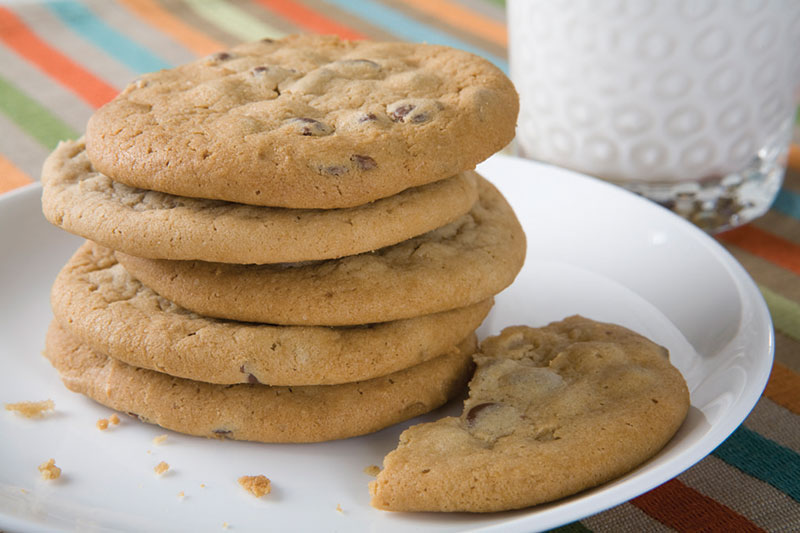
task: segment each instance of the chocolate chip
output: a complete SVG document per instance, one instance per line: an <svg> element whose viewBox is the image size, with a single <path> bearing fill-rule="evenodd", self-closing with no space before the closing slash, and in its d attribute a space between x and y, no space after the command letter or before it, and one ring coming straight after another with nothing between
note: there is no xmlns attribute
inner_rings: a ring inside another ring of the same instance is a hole
<svg viewBox="0 0 800 533"><path fill-rule="evenodd" d="M220 62L228 60L234 58L233 54L226 52L217 52L206 57L205 64L210 65L214 65Z"/></svg>
<svg viewBox="0 0 800 533"><path fill-rule="evenodd" d="M275 42L274 39L265 37L261 39L261 42L267 43L271 43Z"/></svg>
<svg viewBox="0 0 800 533"><path fill-rule="evenodd" d="M268 71L270 67L266 66L257 66L252 69L251 73L254 75L263 73Z"/></svg>
<svg viewBox="0 0 800 533"><path fill-rule="evenodd" d="M390 116L394 122L398 122L399 121L404 122L405 116L412 111L416 107L412 104L405 104L398 107L392 111L391 110Z"/></svg>
<svg viewBox="0 0 800 533"><path fill-rule="evenodd" d="M246 371L245 369L245 365L241 365L240 368L240 372L248 374L247 375L247 382L251 384L261 384L261 383L253 374Z"/></svg>
<svg viewBox="0 0 800 533"><path fill-rule="evenodd" d="M230 430L220 429L216 429L211 432L218 438L224 438L229 437L234 433Z"/></svg>
<svg viewBox="0 0 800 533"><path fill-rule="evenodd" d="M375 121L377 120L377 116L373 113L368 113L366 114L361 116L358 120L359 123L362 123L370 121Z"/></svg>
<svg viewBox="0 0 800 533"><path fill-rule="evenodd" d="M302 136L322 136L331 134L333 131L331 127L317 120L309 118L304 117L298 118L291 120L299 126L298 130Z"/></svg>
<svg viewBox="0 0 800 533"><path fill-rule="evenodd" d="M486 409L499 405L498 403L492 402L487 402L473 406L467 413L465 417L466 420L469 425L473 425L476 419L480 414L480 413Z"/></svg>
<svg viewBox="0 0 800 533"><path fill-rule="evenodd" d="M362 155L355 154L350 157L351 161L355 163L358 168L362 170L370 170L376 168L377 164L375 160L371 157Z"/></svg>

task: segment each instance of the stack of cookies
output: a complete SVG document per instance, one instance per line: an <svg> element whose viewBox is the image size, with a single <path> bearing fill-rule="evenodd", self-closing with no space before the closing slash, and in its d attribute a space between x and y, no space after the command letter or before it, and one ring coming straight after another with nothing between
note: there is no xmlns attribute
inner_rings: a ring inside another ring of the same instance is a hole
<svg viewBox="0 0 800 533"><path fill-rule="evenodd" d="M84 140L60 143L43 170L43 211L51 223L88 239L61 271L51 291L55 318L48 332L45 353L69 388L108 406L171 429L189 434L271 442L310 442L362 435L427 412L462 392L471 374L476 330L492 306L493 296L512 283L525 257L525 237L515 215L499 191L471 169L513 138L518 105L512 84L498 69L479 57L446 47L404 43L344 42L332 37L299 36L249 43L180 67L143 76L91 117Z"/></svg>

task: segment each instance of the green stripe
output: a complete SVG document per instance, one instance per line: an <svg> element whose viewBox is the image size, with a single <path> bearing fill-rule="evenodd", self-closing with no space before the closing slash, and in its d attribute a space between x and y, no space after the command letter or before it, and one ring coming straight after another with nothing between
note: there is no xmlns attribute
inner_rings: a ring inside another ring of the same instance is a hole
<svg viewBox="0 0 800 533"><path fill-rule="evenodd" d="M758 286L766 302L770 312L775 329L792 338L797 341L800 341L800 305L792 300L789 299L774 292L763 285Z"/></svg>
<svg viewBox="0 0 800 533"><path fill-rule="evenodd" d="M714 451L713 455L753 477L759 479L785 493L796 501L800 501L800 456L790 449L780 445L741 425L737 430Z"/></svg>
<svg viewBox="0 0 800 533"><path fill-rule="evenodd" d="M0 76L0 111L43 146L50 150L54 149L60 140L78 138L79 134L64 122Z"/></svg>
<svg viewBox="0 0 800 533"><path fill-rule="evenodd" d="M549 529L548 533L592 533L592 530L588 528L579 522L573 522L550 530Z"/></svg>
<svg viewBox="0 0 800 533"><path fill-rule="evenodd" d="M222 0L186 0L187 5L193 9L198 15L232 35L244 41L252 41L263 38L279 38L285 36L283 32L258 20L236 7Z"/></svg>

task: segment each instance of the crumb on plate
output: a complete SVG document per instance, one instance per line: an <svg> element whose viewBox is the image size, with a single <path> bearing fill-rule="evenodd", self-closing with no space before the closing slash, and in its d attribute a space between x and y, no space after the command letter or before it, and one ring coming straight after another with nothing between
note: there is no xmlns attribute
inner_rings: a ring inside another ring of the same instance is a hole
<svg viewBox="0 0 800 533"><path fill-rule="evenodd" d="M340 504L337 504L336 509L337 512L342 513L343 513L343 509L342 509Z"/></svg>
<svg viewBox="0 0 800 533"><path fill-rule="evenodd" d="M116 414L112 414L109 418L110 423L114 425L118 425L120 423L120 419L118 415L115 413Z"/></svg>
<svg viewBox="0 0 800 533"><path fill-rule="evenodd" d="M39 418L46 412L54 410L54 403L52 399L41 401L26 401L14 403L5 403L5 409L9 411L13 411L27 418Z"/></svg>
<svg viewBox="0 0 800 533"><path fill-rule="evenodd" d="M162 475L169 470L169 466L167 462L161 461L159 464L154 467L155 474Z"/></svg>
<svg viewBox="0 0 800 533"><path fill-rule="evenodd" d="M153 438L152 442L154 443L152 444L158 445L162 444L167 438L167 434L163 434Z"/></svg>
<svg viewBox="0 0 800 533"><path fill-rule="evenodd" d="M53 480L58 479L61 475L61 469L55 465L55 459L51 458L48 461L43 463L38 466L38 470L40 471L42 479L49 480Z"/></svg>
<svg viewBox="0 0 800 533"><path fill-rule="evenodd" d="M97 419L96 426L99 430L103 431L107 429L109 425L109 421L106 418L102 418L98 420Z"/></svg>
<svg viewBox="0 0 800 533"><path fill-rule="evenodd" d="M257 475L255 476L243 476L238 479L238 483L246 490L256 497L259 498L271 492L271 482L265 475Z"/></svg>

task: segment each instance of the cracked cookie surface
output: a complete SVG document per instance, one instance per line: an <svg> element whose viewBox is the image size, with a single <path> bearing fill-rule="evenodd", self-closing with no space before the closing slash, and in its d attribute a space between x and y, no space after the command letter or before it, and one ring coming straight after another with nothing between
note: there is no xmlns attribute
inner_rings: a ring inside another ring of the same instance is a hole
<svg viewBox="0 0 800 533"><path fill-rule="evenodd" d="M359 205L468 170L512 141L519 104L513 85L499 69L481 57L443 46L395 42L343 41L331 36L302 35L279 40L248 43L176 68L145 75L92 115L87 127L86 142L89 158L101 173L131 186L184 196L226 200L240 203L298 208L338 208Z"/></svg>
<svg viewBox="0 0 800 533"><path fill-rule="evenodd" d="M341 328L267 325L212 319L195 314L158 295L135 279L116 261L113 251L88 241L74 254L58 275L51 291L51 302L55 318L71 335L94 350L132 365L194 380L221 384L260 383L275 385L309 385L332 384L368 379L404 369L449 352L480 325L493 304L491 299L451 311L385 323Z"/></svg>
<svg viewBox="0 0 800 533"><path fill-rule="evenodd" d="M522 267L526 250L524 233L511 208L503 197L487 180L479 179L479 199L470 212L447 225L401 243L372 252L328 261L294 264L258 265L234 265L193 261L175 261L146 259L118 253L117 258L132 275L163 296L186 308L204 315L236 320L301 325L351 325L402 319L464 307L493 296L509 285Z"/></svg>
<svg viewBox="0 0 800 533"><path fill-rule="evenodd" d="M678 430L689 409L689 394L681 373L670 364L667 350L623 327L574 316L543 328L507 327L500 335L485 340L475 358L477 365L462 415L413 426L401 434L398 447L386 456L383 469L370 485L373 507L396 511L449 511L490 512L521 508L558 499L623 475L656 454Z"/></svg>
<svg viewBox="0 0 800 533"><path fill-rule="evenodd" d="M387 198L353 208L324 210L274 208L178 196L131 187L114 181L94 169L85 152L83 141L64 141L47 159L43 172L43 211L50 222L64 229L108 247L142 257L182 260L196 259L229 263L256 264L327 259L366 252L402 241L446 224L467 212L477 199L476 174L470 171L426 185L409 189Z"/></svg>
<svg viewBox="0 0 800 533"><path fill-rule="evenodd" d="M45 354L57 370L67 387L115 410L131 414L143 421L176 431L198 436L269 442L314 442L346 438L373 432L432 410L462 391L472 369L471 355L477 345L473 333L450 353L390 375L360 382L335 385L284 387L249 384L223 386L193 381L131 366L92 350L72 337L54 321L47 332Z"/></svg>

